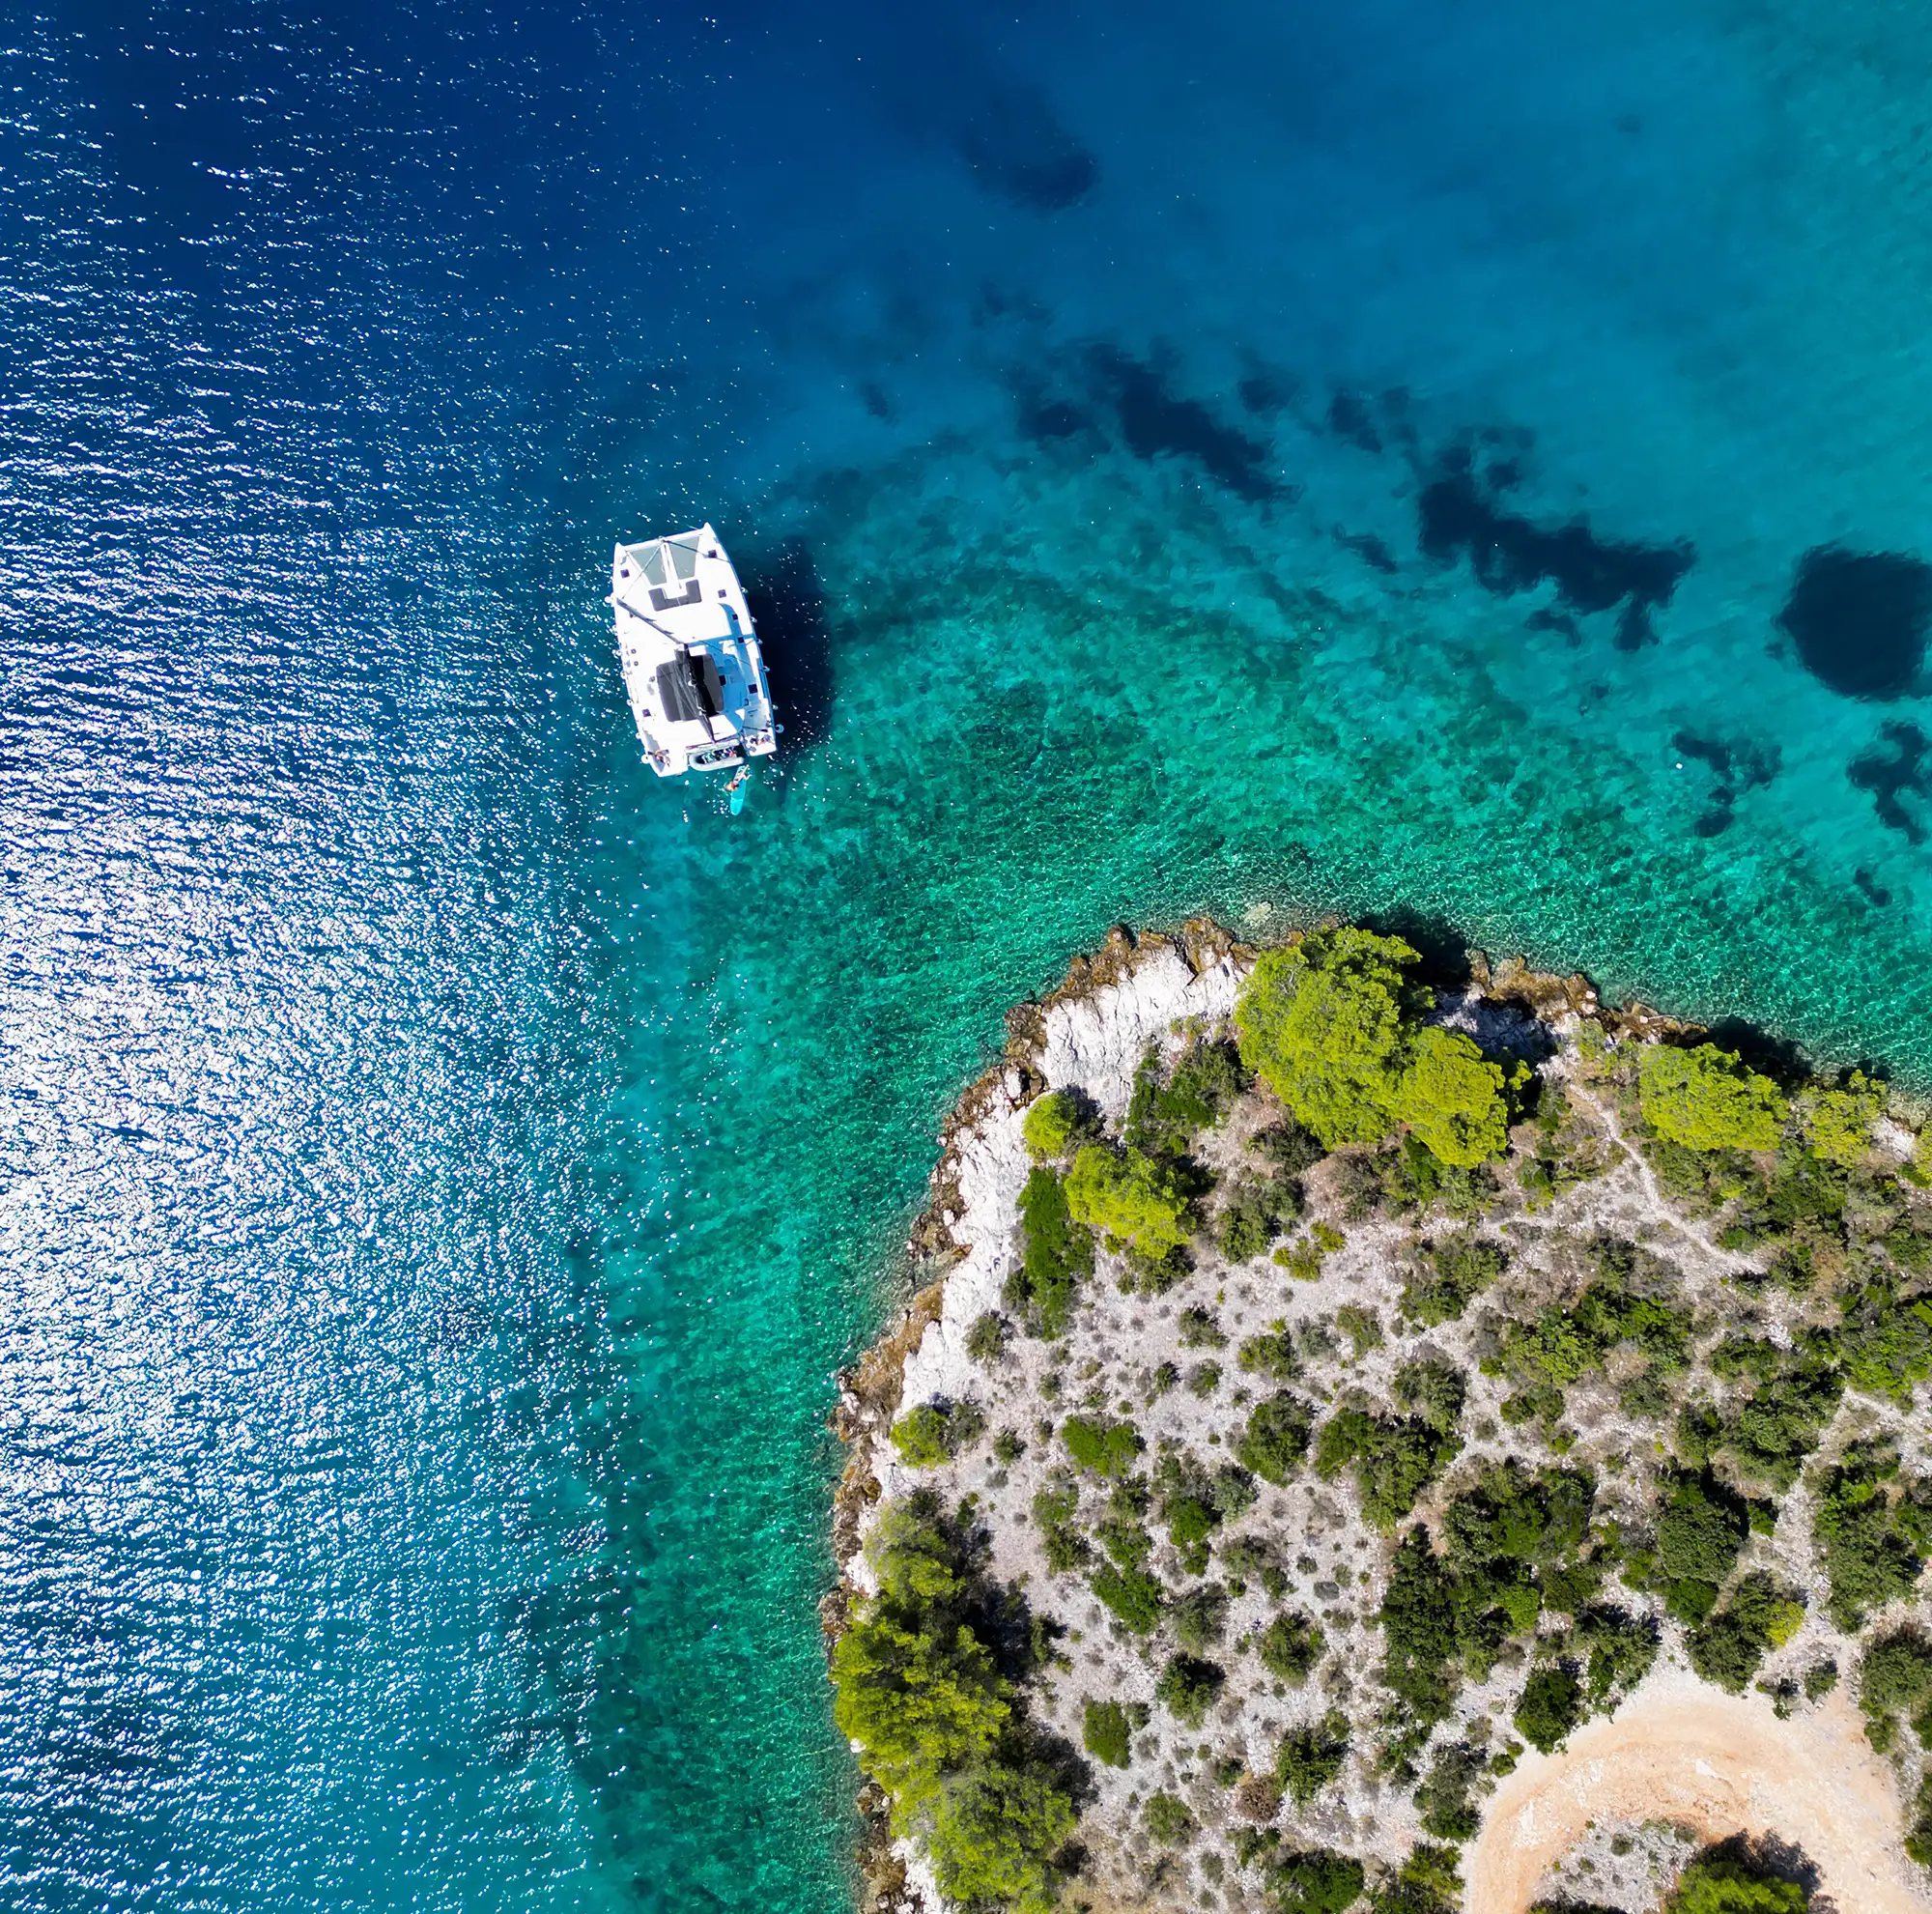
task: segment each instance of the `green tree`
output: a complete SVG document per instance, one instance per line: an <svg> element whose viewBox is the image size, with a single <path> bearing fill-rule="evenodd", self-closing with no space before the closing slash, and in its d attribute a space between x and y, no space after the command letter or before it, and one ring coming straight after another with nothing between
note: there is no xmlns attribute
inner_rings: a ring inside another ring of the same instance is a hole
<svg viewBox="0 0 1932 1914"><path fill-rule="evenodd" d="M1132 1149L1120 1156L1100 1145L1088 1144L1077 1153L1065 1183L1066 1204L1073 1219L1116 1243L1154 1258L1184 1246L1192 1233L1187 1196L1172 1167Z"/></svg>
<svg viewBox="0 0 1932 1914"><path fill-rule="evenodd" d="M1855 1169L1863 1163L1871 1148L1873 1128L1885 1111L1885 1087L1854 1070L1841 1089L1812 1089L1800 1098L1799 1108L1807 1145L1816 1157L1845 1169Z"/></svg>
<svg viewBox="0 0 1932 1914"><path fill-rule="evenodd" d="M1396 1088L1392 1108L1437 1158L1448 1165L1468 1168L1506 1152L1509 1117L1504 1071L1485 1059L1475 1042L1465 1033L1430 1025L1415 1032L1406 1047L1404 1067Z"/></svg>
<svg viewBox="0 0 1932 1914"><path fill-rule="evenodd" d="M1835 1626L1848 1633L1858 1632L1871 1610L1911 1594L1918 1582L1932 1538L1932 1501L1922 1481L1907 1481L1901 1474L1897 1451L1887 1443L1860 1443L1849 1448L1838 1464L1819 1471L1814 1477L1813 1541L1830 1582L1829 1613Z"/></svg>
<svg viewBox="0 0 1932 1914"><path fill-rule="evenodd" d="M1708 1475L1678 1477L1669 1485L1657 1528L1657 1557L1665 1576L1672 1582L1690 1582L1708 1586L1712 1592L1726 1580L1748 1535L1747 1512L1742 1500Z"/></svg>
<svg viewBox="0 0 1932 1914"><path fill-rule="evenodd" d="M1057 1903L1050 1859L1069 1839L1077 1819L1073 1804L1056 1777L1041 1765L990 1763L960 1774L940 1791L933 1808L927 1843L936 1881L949 1901L967 1905L1001 1904L1016 1914L1047 1914Z"/></svg>
<svg viewBox="0 0 1932 1914"><path fill-rule="evenodd" d="M1081 1109L1076 1100L1064 1090L1040 1097L1029 1107L1022 1126L1023 1138L1032 1157L1039 1162L1064 1157L1073 1139L1083 1127Z"/></svg>
<svg viewBox="0 0 1932 1914"><path fill-rule="evenodd" d="M1405 1006L1415 999L1403 972L1419 957L1401 938L1384 938L1350 926L1312 933L1295 946L1263 953L1242 989L1234 1014L1242 1061L1266 1082L1292 1113L1326 1149L1378 1141L1394 1128L1400 1094L1399 1057Z"/></svg>
<svg viewBox="0 0 1932 1914"><path fill-rule="evenodd" d="M1362 1895L1365 1877L1362 1862L1351 1856L1326 1849L1293 1852L1268 1870L1267 1892L1277 1914L1344 1914Z"/></svg>
<svg viewBox="0 0 1932 1914"><path fill-rule="evenodd" d="M1545 1754L1552 1753L1580 1719L1583 1709L1583 1693L1576 1671L1565 1665L1555 1665L1535 1669L1526 1682L1512 1720L1519 1733Z"/></svg>
<svg viewBox="0 0 1932 1914"><path fill-rule="evenodd" d="M1691 1666L1701 1677L1734 1694L1743 1693L1766 1653L1789 1641L1804 1619L1803 1602L1777 1585L1771 1575L1759 1570L1744 1577L1718 1610L1689 1635L1687 1647Z"/></svg>
<svg viewBox="0 0 1932 1914"><path fill-rule="evenodd" d="M834 1651L835 1717L842 1733L859 1745L865 1765L906 1810L931 1798L944 1775L988 1754L1011 1714L1011 1686L998 1671L990 1652L956 1611L961 1580L943 1550L906 1534L904 1521L871 1552L882 1587L878 1596L861 1605Z"/></svg>
<svg viewBox="0 0 1932 1914"><path fill-rule="evenodd" d="M944 1892L963 1904L996 1902L1018 1914L1046 1914L1055 1901L1054 1857L1070 1835L1076 1817L1072 1800L1053 1766L1040 1757L1016 1711L1012 1684L1001 1673L971 1619L984 1603L968 1588L966 1553L955 1532L939 1519L937 1500L923 1494L883 1508L868 1548L879 1593L857 1604L832 1659L837 1725L859 1748L863 1765L891 1793L894 1831L922 1839Z"/></svg>
<svg viewBox="0 0 1932 1914"><path fill-rule="evenodd" d="M1770 1875L1743 1862L1716 1856L1694 1861L1680 1877L1665 1905L1665 1914L1804 1914L1809 1898L1799 1885Z"/></svg>
<svg viewBox="0 0 1932 1914"><path fill-rule="evenodd" d="M1670 1141L1697 1152L1724 1150L1765 1151L1774 1149L1788 1109L1775 1083L1744 1067L1737 1055L1706 1043L1691 1050L1658 1043L1643 1050L1638 1072L1642 1113L1653 1129Z"/></svg>
<svg viewBox="0 0 1932 1914"><path fill-rule="evenodd" d="M1030 1334L1051 1341L1066 1334L1079 1286L1093 1272L1094 1250L1094 1234L1071 1218L1064 1180L1047 1168L1036 1168L1030 1175L1019 1199L1023 1257L1005 1282L1002 1300L1021 1317Z"/></svg>

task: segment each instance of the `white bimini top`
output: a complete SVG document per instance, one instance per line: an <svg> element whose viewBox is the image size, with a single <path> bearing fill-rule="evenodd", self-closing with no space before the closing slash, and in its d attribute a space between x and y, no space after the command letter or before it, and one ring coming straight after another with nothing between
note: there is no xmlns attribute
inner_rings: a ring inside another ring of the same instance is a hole
<svg viewBox="0 0 1932 1914"><path fill-rule="evenodd" d="M776 751L776 731L763 663L740 582L711 525L698 529L614 548L611 600L626 690L647 760L661 778L732 766Z"/></svg>

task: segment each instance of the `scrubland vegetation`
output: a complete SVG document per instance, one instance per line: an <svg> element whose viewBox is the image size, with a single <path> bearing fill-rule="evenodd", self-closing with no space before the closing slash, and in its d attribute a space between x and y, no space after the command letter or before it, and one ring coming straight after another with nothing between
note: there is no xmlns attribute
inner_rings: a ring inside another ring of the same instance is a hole
<svg viewBox="0 0 1932 1914"><path fill-rule="evenodd" d="M1227 1022L1157 1041L1114 1123L1074 1084L1031 1100L1021 1125L1028 1160L1004 1285L962 1340L978 1380L902 1409L889 1432L901 1470L946 1492L900 1494L869 1522L876 1593L858 1602L833 1660L839 1722L947 1898L972 1909L1085 1907L1099 1868L1157 1905L1439 1914L1463 1904L1458 1858L1501 1773L1619 1705L1663 1658L1731 1695L1762 1690L1780 1713L1820 1704L1844 1668L1875 1748L1897 1763L1912 1809L1907 1850L1932 1867L1932 1644L1919 1599L1932 1532L1922 1386L1932 1375L1932 1203L1924 1162L1874 1079L1772 1077L1712 1042L1658 1038L1584 1016L1516 1049L1442 1023L1406 943L1344 926L1260 956ZM1679 1914L1802 1910L1803 1890L1732 1855L1690 1866L1667 1904Z"/></svg>

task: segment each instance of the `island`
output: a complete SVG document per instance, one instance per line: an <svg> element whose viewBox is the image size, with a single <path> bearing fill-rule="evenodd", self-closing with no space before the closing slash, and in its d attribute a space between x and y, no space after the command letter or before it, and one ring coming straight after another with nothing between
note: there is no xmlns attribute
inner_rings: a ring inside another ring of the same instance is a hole
<svg viewBox="0 0 1932 1914"><path fill-rule="evenodd" d="M1255 946L1201 921L1166 936L1115 934L1054 993L1010 1014L1007 1050L953 1111L912 1246L917 1291L882 1339L843 1375L835 1426L848 1446L833 1519L841 1580L823 1607L837 1718L866 1775L860 1895L868 1914L1220 1909L1273 1914L1824 1914L1932 1909L1932 1635L1922 1573L1932 1550L1932 1134L1924 1105L1863 1071L1813 1073L1786 1046L1730 1042L1517 962L1430 967L1404 937L1332 921Z"/></svg>

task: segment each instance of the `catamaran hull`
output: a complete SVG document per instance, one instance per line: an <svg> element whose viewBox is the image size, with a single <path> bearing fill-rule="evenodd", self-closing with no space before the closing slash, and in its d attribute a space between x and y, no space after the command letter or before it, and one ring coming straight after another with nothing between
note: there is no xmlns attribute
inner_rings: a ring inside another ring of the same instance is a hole
<svg viewBox="0 0 1932 1914"><path fill-rule="evenodd" d="M713 528L707 524L695 530L615 547L611 593L618 650L629 700L647 762L661 778L727 768L775 754L777 731L760 650L740 582Z"/></svg>

